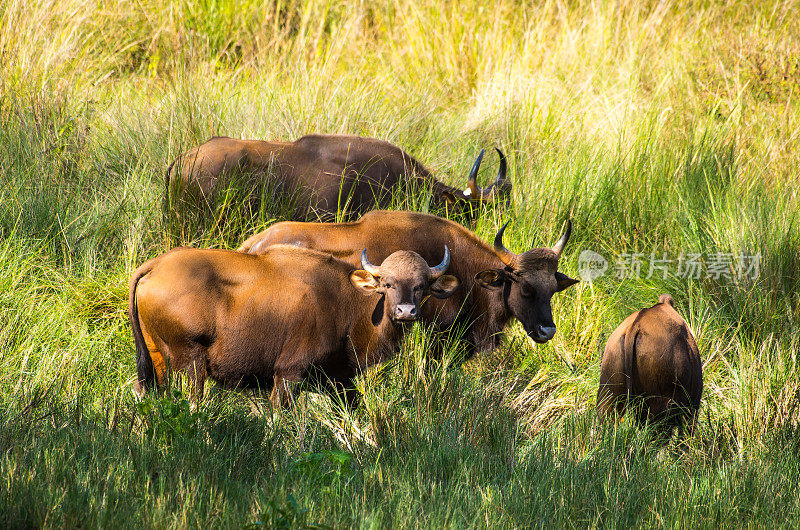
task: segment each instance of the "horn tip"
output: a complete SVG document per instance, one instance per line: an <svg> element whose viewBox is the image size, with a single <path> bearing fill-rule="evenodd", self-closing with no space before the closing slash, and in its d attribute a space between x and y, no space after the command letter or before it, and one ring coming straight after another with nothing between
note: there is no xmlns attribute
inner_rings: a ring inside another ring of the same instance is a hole
<svg viewBox="0 0 800 530"><path fill-rule="evenodd" d="M499 156L499 167L497 176L493 187L497 187L498 185L505 186L506 181L508 180L507 173L507 163L506 158L503 152L497 147L495 148Z"/></svg>
<svg viewBox="0 0 800 530"><path fill-rule="evenodd" d="M472 183L476 182L479 169L482 162L482 158L483 158L485 150L482 149L477 157L474 162L469 174L468 178L468 182Z"/></svg>

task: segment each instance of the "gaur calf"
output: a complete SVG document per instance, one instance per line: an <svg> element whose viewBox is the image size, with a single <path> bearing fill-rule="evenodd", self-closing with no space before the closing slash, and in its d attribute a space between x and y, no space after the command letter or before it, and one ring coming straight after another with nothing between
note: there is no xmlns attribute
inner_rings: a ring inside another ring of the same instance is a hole
<svg viewBox="0 0 800 530"><path fill-rule="evenodd" d="M134 388L140 395L152 387L165 385L171 371L187 374L195 403L202 401L205 378L210 377L223 387L269 389L275 406L287 403L291 385L304 381L345 390L348 403L356 404L352 379L361 371L393 355L409 324L418 318L423 301L428 295L447 299L458 286L457 278L444 274L450 263L448 248L440 264L431 268L417 253L406 251L393 252L378 267L371 264L363 250L360 270L323 252L286 246L275 246L258 256L223 250L176 249L146 262L132 274L129 289L129 312L137 353L138 381Z"/></svg>
<svg viewBox="0 0 800 530"><path fill-rule="evenodd" d="M559 260L571 234L571 223L567 222L565 232L552 248L533 248L517 254L507 249L502 242L507 223L497 232L492 245L488 245L470 230L452 221L431 215L405 211L376 211L365 214L358 222L342 223L318 223L280 222L248 239L237 250L255 254L266 252L271 244L290 244L330 253L354 266L359 262L361 250L365 247L379 260L400 249L413 250L430 262L442 260L442 247L449 246L454 259L449 272L460 280L461 285L453 296L446 300L436 300L423 307L422 321L436 331L447 332L454 328L465 331L461 338L466 344L466 356L496 347L506 325L514 318L520 321L528 337L534 342L545 343L557 333L551 307L551 296L578 282L557 270Z"/></svg>
<svg viewBox="0 0 800 530"><path fill-rule="evenodd" d="M622 415L633 402L638 402L637 420L641 425L648 421L656 423L670 431L676 426L683 426L685 419L693 427L700 403L703 385L701 360L695 340L687 324L674 308L673 298L667 294L662 294L657 305L636 312L626 318L608 339L602 359L600 380L597 401L598 410L603 416Z"/></svg>
<svg viewBox="0 0 800 530"><path fill-rule="evenodd" d="M379 206L389 206L393 189L401 183L416 183L431 190L434 207L449 205L454 212L471 211L470 204L509 197L512 182L506 177L506 158L499 149L500 165L495 183L484 189L477 185L477 175L483 152L478 157L467 180L467 188L463 190L449 186L439 181L418 161L395 145L378 139L346 135L315 135L304 136L293 142L246 140L215 136L203 144L179 156L166 171L165 214L176 213L179 219L187 211L203 211L212 205L215 192L237 179L247 188L254 208L264 186L271 185L275 203L291 204L291 220L335 221L337 212L343 212L346 217L359 215Z"/></svg>

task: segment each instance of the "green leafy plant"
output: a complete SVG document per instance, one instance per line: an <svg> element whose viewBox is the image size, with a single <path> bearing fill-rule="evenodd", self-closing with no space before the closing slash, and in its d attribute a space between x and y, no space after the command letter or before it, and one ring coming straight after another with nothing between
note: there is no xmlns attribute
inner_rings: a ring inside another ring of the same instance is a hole
<svg viewBox="0 0 800 530"><path fill-rule="evenodd" d="M272 500L268 501L269 510L261 515L258 521L244 526L249 530L255 530L263 528L282 530L298 529L303 530L318 530L332 528L328 526L312 522L308 522L308 509L301 507L295 498L292 494L288 494L285 500L281 503Z"/></svg>
<svg viewBox="0 0 800 530"><path fill-rule="evenodd" d="M170 444L177 438L183 438L196 436L207 419L207 415L199 411L192 411L190 403L177 388L162 397L155 397L147 396L135 406L143 421L145 437L160 444L166 445Z"/></svg>
<svg viewBox="0 0 800 530"><path fill-rule="evenodd" d="M342 478L352 472L352 461L353 455L349 452L338 450L323 450L325 451L310 453L303 453L293 464L295 468L305 475L313 480L329 484L340 482Z"/></svg>

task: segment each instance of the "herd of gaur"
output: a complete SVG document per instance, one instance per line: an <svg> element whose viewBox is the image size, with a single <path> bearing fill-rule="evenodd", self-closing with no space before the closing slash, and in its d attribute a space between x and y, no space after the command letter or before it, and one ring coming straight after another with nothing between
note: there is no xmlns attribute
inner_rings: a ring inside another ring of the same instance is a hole
<svg viewBox="0 0 800 530"><path fill-rule="evenodd" d="M482 202L507 201L512 187L504 154L497 148L500 161L497 179L487 188L478 187L477 176L483 155L481 150L463 191L440 182L423 165L400 148L382 140L344 135L309 135L290 143L216 137L178 157L166 170L166 208L179 202L183 208L205 208L228 179L245 175L254 188L269 182L280 192L295 197L291 221L279 222L246 240L237 250L176 248L141 265L130 278L129 313L137 354L136 394L166 385L173 371L187 377L195 405L202 400L207 377L226 388L267 390L275 407L287 404L297 386L340 394L351 408L359 404L354 379L362 370L393 357L413 321L437 332L460 329L467 356L497 348L505 326L516 318L532 342L545 343L557 333L551 309L551 296L579 282L557 270L559 261L571 235L571 220L553 247L513 252L502 241L507 222L497 233L491 246L463 225L438 216L408 211L381 211L399 184L417 183L430 191L432 201L462 212ZM597 404L602 416L620 416L634 402L638 422L654 421L669 427L695 422L702 392L702 369L696 341L668 295L662 295L656 305L631 314L609 337L602 358ZM343 196L347 197L349 211L362 217L355 221L334 223Z"/></svg>

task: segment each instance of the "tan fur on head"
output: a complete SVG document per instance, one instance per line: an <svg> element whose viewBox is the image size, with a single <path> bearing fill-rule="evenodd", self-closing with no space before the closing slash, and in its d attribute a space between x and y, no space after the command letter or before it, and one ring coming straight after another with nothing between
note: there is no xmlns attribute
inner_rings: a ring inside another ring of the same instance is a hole
<svg viewBox="0 0 800 530"><path fill-rule="evenodd" d="M385 259L380 266L381 274L393 273L396 275L403 274L404 272L417 270L429 272L429 267L425 260L420 255L415 252L407 251L396 251Z"/></svg>
<svg viewBox="0 0 800 530"><path fill-rule="evenodd" d="M672 296L666 293L659 296L659 303L663 303L668 304L673 307L674 307L674 300Z"/></svg>

